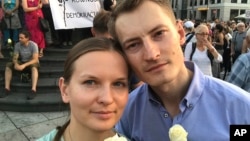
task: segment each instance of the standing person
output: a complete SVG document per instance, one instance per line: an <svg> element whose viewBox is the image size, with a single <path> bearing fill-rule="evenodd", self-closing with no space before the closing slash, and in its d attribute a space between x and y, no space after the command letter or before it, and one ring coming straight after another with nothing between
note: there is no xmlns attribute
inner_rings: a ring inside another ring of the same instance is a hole
<svg viewBox="0 0 250 141"><path fill-rule="evenodd" d="M250 29L248 29L246 33L246 36L244 40L243 39L242 53L245 53L250 52Z"/></svg>
<svg viewBox="0 0 250 141"><path fill-rule="evenodd" d="M213 44L215 48L219 53L221 55L223 54L224 40L224 28L222 24L216 24L214 28L214 35ZM220 78L220 74L222 67L222 60L219 62L214 62L213 67L213 76L219 78Z"/></svg>
<svg viewBox="0 0 250 141"><path fill-rule="evenodd" d="M212 66L214 65L213 61L216 62L222 62L222 57L211 43L208 38L209 36L209 32L208 27L204 24L200 24L195 30L196 42L194 43L188 43L185 50L184 54L186 62L187 61L193 61L205 75L213 76L212 71Z"/></svg>
<svg viewBox="0 0 250 141"><path fill-rule="evenodd" d="M110 32L113 38L120 43L120 47L126 55L131 66L138 77L146 83L130 93L128 102L123 115L116 127L117 130L129 138L134 141L169 141L169 129L176 124L180 124L188 133L187 140L194 141L224 141L229 140L229 128L231 124L250 124L250 97L249 93L229 83L203 74L195 64L191 62L185 62L182 51L181 46L185 41L185 33L182 26L176 21L170 1L166 0L127 0L119 2L113 12L109 26Z"/></svg>
<svg viewBox="0 0 250 141"><path fill-rule="evenodd" d="M43 13L45 19L48 20L49 24L49 28L50 27L48 32L45 33L46 42L48 46L51 45L58 45L59 41L58 32L59 31L55 30L53 19L50 6L49 0L42 0L43 5L42 9Z"/></svg>
<svg viewBox="0 0 250 141"><path fill-rule="evenodd" d="M2 51L2 44L3 46L2 40L3 36L2 38L2 28L1 26L0 33L0 59L5 57L4 56L4 54L3 56L1 49ZM0 7L0 21L2 25L4 13L2 7ZM1 6L1 5L0 4L0 6Z"/></svg>
<svg viewBox="0 0 250 141"><path fill-rule="evenodd" d="M44 34L41 29L39 22L39 18L44 18L41 8L42 8L42 5L41 0L22 0L22 6L25 13L25 24L27 29L30 33L31 34L31 38L30 39L35 42L36 42L40 50L39 53L39 57L43 57L43 51L45 47L45 41Z"/></svg>
<svg viewBox="0 0 250 141"><path fill-rule="evenodd" d="M13 45L18 42L19 29L21 28L21 25L18 13L19 1L20 0L2 0L2 8L4 12L4 18L6 25L7 23L7 28L3 30L4 40L4 45L7 45L7 40L10 39L13 41Z"/></svg>
<svg viewBox="0 0 250 141"><path fill-rule="evenodd" d="M7 63L5 70L5 88L3 92L1 93L0 98L2 98L7 96L11 93L10 84L12 77L13 70L20 71L21 71L25 70L30 68L32 76L31 74L32 85L31 92L27 94L27 100L30 100L35 98L36 94L36 89L38 78L38 70L39 66L38 53L38 48L36 43L32 41L30 41L30 33L27 31L21 31L19 34L19 41L21 42L16 43L14 50L14 54L13 57L12 62Z"/></svg>
<svg viewBox="0 0 250 141"><path fill-rule="evenodd" d="M241 88L249 92L250 92L250 60L250 52L246 53L244 53L238 57L238 58L235 62L232 67L231 73L229 75L227 79L228 82L240 87Z"/></svg>
<svg viewBox="0 0 250 141"><path fill-rule="evenodd" d="M38 141L58 141L62 140L67 141L104 141L108 138L121 138L121 141L127 141L126 137L121 137L119 133L117 134L113 128L120 118L127 102L128 96L128 82L129 72L128 65L125 60L125 58L120 51L116 49L112 41L107 38L100 38L96 37L83 40L74 46L70 51L67 57L64 68L64 74L59 81L59 85L63 102L69 104L71 110L70 119L62 127L58 127L42 138L38 139Z"/></svg>
<svg viewBox="0 0 250 141"><path fill-rule="evenodd" d="M59 31L58 29L59 38L61 39L63 47L64 46L72 46L73 45L72 40L72 34L73 30L71 29L60 29Z"/></svg>
<svg viewBox="0 0 250 141"><path fill-rule="evenodd" d="M236 30L233 34L231 45L231 55L233 59L233 64L235 61L241 53L243 44L243 41L246 36L245 28L245 24L242 22L241 22L237 24L237 32Z"/></svg>

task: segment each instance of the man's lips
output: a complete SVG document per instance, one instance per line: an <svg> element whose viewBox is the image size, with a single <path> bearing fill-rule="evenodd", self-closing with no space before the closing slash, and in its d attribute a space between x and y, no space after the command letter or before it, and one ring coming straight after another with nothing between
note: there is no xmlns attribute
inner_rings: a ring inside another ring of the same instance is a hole
<svg viewBox="0 0 250 141"><path fill-rule="evenodd" d="M158 69L164 66L165 65L167 64L165 63L161 64L159 64L149 67L146 71L146 72L150 72Z"/></svg>

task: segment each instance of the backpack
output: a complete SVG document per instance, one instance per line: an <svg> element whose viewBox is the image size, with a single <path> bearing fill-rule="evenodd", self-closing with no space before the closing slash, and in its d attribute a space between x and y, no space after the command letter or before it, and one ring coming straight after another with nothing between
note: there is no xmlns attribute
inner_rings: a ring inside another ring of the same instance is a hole
<svg viewBox="0 0 250 141"><path fill-rule="evenodd" d="M186 39L185 43L182 45L182 50L183 50L183 52L185 51L185 48L187 44L193 37L194 36L194 33L193 32L192 33L188 33L186 36L190 35L188 38ZM191 34L191 35L190 35Z"/></svg>
<svg viewBox="0 0 250 141"><path fill-rule="evenodd" d="M207 51L207 55L210 60L211 66L213 65L213 60L214 58L212 54L208 49ZM196 43L192 43L192 50L190 55L190 59L192 62L192 58L196 48Z"/></svg>

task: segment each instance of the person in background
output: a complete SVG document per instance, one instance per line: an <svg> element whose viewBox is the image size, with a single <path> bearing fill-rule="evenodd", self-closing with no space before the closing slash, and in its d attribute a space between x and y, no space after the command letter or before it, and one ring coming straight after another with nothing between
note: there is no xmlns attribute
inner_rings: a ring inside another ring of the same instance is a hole
<svg viewBox="0 0 250 141"><path fill-rule="evenodd" d="M195 29L196 43L188 43L185 50L184 54L186 62L187 61L193 61L205 75L213 76L212 71L212 66L214 65L213 61L216 62L222 62L222 57L215 48L212 44L208 39L209 33L208 27L204 24L201 24Z"/></svg>
<svg viewBox="0 0 250 141"><path fill-rule="evenodd" d="M109 32L108 31L108 22L110 18L111 14L111 12L110 11L106 11L102 9L98 12L98 14L94 17L93 24L93 28L92 26L91 31L94 37L101 37L112 38ZM136 77L134 73L132 73L130 81L130 85L128 86L130 86L129 90L131 91L143 84L143 82L139 80L137 76Z"/></svg>
<svg viewBox="0 0 250 141"><path fill-rule="evenodd" d="M3 11L4 11L4 18L5 22L7 25L6 29L3 30L4 44L5 45L9 44L7 43L8 39L11 39L13 44L12 46L14 46L18 41L19 30L21 27L21 25L18 13L19 1L20 0L2 0L2 3L1 3Z"/></svg>
<svg viewBox="0 0 250 141"><path fill-rule="evenodd" d="M242 53L246 53L250 51L250 29L248 29L246 33L246 36L244 40L243 39Z"/></svg>
<svg viewBox="0 0 250 141"><path fill-rule="evenodd" d="M231 45L232 35L230 33L230 28L231 27L228 26L224 27L224 38L223 53L223 61L224 73L223 80L225 80L226 76L229 73L227 72L231 72L231 63L232 65L231 58L231 54L230 56L231 51L230 47Z"/></svg>
<svg viewBox="0 0 250 141"><path fill-rule="evenodd" d="M59 39L61 40L62 44L64 47L68 46L72 46L73 45L72 40L72 34L73 30L71 29L59 29L61 30L56 30L58 31Z"/></svg>
<svg viewBox="0 0 250 141"><path fill-rule="evenodd" d="M96 37L103 37L112 38L108 31L108 24L107 26L110 16L111 16L111 12L110 11L106 11L102 9L96 14L96 15L93 20L93 27L91 29L92 35Z"/></svg>
<svg viewBox="0 0 250 141"><path fill-rule="evenodd" d="M184 46L183 45L184 49L187 43L188 44L190 42L196 42L196 39L194 35L194 23L191 21L186 21L183 25L183 26L185 33L186 40Z"/></svg>
<svg viewBox="0 0 250 141"><path fill-rule="evenodd" d="M228 82L233 84L249 92L250 92L250 60L250 52L246 53L244 53L240 55L233 65L232 68L231 72L228 77L227 80Z"/></svg>
<svg viewBox="0 0 250 141"><path fill-rule="evenodd" d="M128 102L121 119L116 126L117 131L122 133L130 139L134 141L169 141L169 130L173 125L180 124L188 133L187 140L194 141L226 141L230 139L229 129L231 124L250 124L250 94L238 87L227 82L203 74L194 62L184 61L184 58L181 46L185 41L185 33L183 27L176 19L172 9L170 0L127 0L125 1L120 1L113 10L109 24L109 29L112 36L127 57L132 69L139 78L145 83L141 86L130 93Z"/></svg>
<svg viewBox="0 0 250 141"><path fill-rule="evenodd" d="M113 10L116 5L116 0L103 0L103 6L104 10L108 11L112 11L112 8Z"/></svg>
<svg viewBox="0 0 250 141"><path fill-rule="evenodd" d="M50 7L49 0L41 0L42 4L43 4L42 9L43 14L45 19L48 21L49 25L49 31L48 31L44 34L45 36L45 41L47 46L50 46L54 44L53 41L58 38L56 38L57 36L56 37L57 32L54 28L53 18L52 15Z"/></svg>
<svg viewBox="0 0 250 141"><path fill-rule="evenodd" d="M213 35L214 33L213 43L212 41L213 45L220 55L224 54L223 53L224 41L224 29L223 25L219 24L216 24L214 28L214 29ZM217 78L220 78L220 74L222 70L223 66L222 68L222 59L221 61L217 61L213 63L213 76Z"/></svg>
<svg viewBox="0 0 250 141"><path fill-rule="evenodd" d="M41 0L22 0L22 6L25 13L25 24L27 29L30 33L31 34L31 38L30 39L36 43L38 43L37 44L39 48L39 57L43 57L44 56L43 52L45 48L45 41L44 34L41 29L39 22L39 18L44 18L41 8L42 8L42 5Z"/></svg>
<svg viewBox="0 0 250 141"><path fill-rule="evenodd" d="M113 129L114 126L120 118L127 102L128 96L128 79L130 70L123 54L116 48L111 39L105 38L97 37L83 40L76 44L70 51L65 61L63 78L62 76L59 80L59 86L63 102L69 104L70 108L70 118L64 125L53 130L51 132L36 141L100 141L116 140L127 141L129 140L122 136Z"/></svg>
<svg viewBox="0 0 250 141"><path fill-rule="evenodd" d="M6 64L5 73L5 87L3 91L0 95L0 98L3 98L11 94L10 84L12 77L13 72L14 70L18 71L31 70L31 74L32 86L30 93L27 94L27 100L30 100L35 98L36 94L36 89L38 78L38 69L40 65L39 66L38 53L38 47L36 43L30 40L30 34L29 32L24 30L19 33L19 42L15 45L13 57L12 62L10 62Z"/></svg>
<svg viewBox="0 0 250 141"><path fill-rule="evenodd" d="M4 56L2 53L2 44L3 46L2 40L3 36L2 38L3 34L2 36L2 28L4 27L1 27L0 32L0 59L5 57ZM2 24L3 20L4 13L2 8L0 4L0 21L2 26L4 25Z"/></svg>
<svg viewBox="0 0 250 141"><path fill-rule="evenodd" d="M237 24L237 32L236 30L233 34L231 45L231 55L233 59L233 64L235 61L241 53L242 52L243 40L244 40L246 36L245 25L243 22L241 22Z"/></svg>

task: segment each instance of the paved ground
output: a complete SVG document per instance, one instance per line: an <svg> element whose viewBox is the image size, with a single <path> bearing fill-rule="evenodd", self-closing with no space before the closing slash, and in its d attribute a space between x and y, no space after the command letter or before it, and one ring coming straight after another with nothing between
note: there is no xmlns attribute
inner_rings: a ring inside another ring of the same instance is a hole
<svg viewBox="0 0 250 141"><path fill-rule="evenodd" d="M56 128L57 125L61 125L67 121L69 115L69 111L55 112L48 112L32 113L16 112L0 111L0 141L34 141L38 138L44 135L53 129Z"/></svg>

